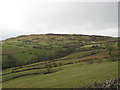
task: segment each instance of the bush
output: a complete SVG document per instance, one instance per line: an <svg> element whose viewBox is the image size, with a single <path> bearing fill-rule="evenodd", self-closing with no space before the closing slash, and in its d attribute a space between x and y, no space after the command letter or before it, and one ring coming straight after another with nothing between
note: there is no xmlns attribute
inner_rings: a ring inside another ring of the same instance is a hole
<svg viewBox="0 0 120 90"><path fill-rule="evenodd" d="M85 62L88 64L93 64L95 62L93 60L89 60Z"/></svg>
<svg viewBox="0 0 120 90"><path fill-rule="evenodd" d="M57 63L53 63L54 67L58 67L60 65Z"/></svg>
<svg viewBox="0 0 120 90"><path fill-rule="evenodd" d="M59 66L63 66L63 62L62 64L60 61Z"/></svg>
<svg viewBox="0 0 120 90"><path fill-rule="evenodd" d="M97 59L96 61L97 63L101 63L103 61L101 59Z"/></svg>
<svg viewBox="0 0 120 90"><path fill-rule="evenodd" d="M48 73L52 72L51 71L52 65L50 64L46 64L47 72Z"/></svg>

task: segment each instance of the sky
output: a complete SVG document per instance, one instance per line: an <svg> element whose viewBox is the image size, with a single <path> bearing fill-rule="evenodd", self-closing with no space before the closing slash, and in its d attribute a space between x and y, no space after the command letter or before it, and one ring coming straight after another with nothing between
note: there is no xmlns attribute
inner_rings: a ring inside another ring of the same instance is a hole
<svg viewBox="0 0 120 90"><path fill-rule="evenodd" d="M82 1L84 0L78 1L80 0L46 0L1 0L0 3L0 40L3 40L8 38L17 36L21 35L38 34L54 33L61 34L79 34L94 35L98 35L111 36L115 37L118 36L118 2L112 2L115 1L117 0L110 0L111 2L96 2L93 0L90 2L85 1L87 0Z"/></svg>

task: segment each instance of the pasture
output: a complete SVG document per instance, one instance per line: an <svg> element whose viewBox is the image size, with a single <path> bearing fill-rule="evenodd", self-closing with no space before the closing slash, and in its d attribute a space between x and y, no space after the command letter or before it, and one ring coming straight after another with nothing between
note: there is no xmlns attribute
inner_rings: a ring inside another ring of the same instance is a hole
<svg viewBox="0 0 120 90"><path fill-rule="evenodd" d="M98 36L80 35L76 35L58 34L60 35L52 34L41 34L36 35L32 34L34 35L25 35L7 39L8 40L1 41L3 42L2 51L2 67L3 71L2 74L3 84L3 88L56 88L77 88L88 85L94 82L99 81L101 82L106 80L118 78L118 64L119 60L118 51L118 43L117 38L104 36Z"/></svg>
<svg viewBox="0 0 120 90"><path fill-rule="evenodd" d="M58 72L53 73L44 75L33 75L25 76L11 80L8 81L3 83L3 88L34 88L53 88L51 87L58 88L77 88L81 86L87 85L93 82L98 81L103 81L115 78L117 78L118 72L118 67L117 69L118 62L101 62L103 63L98 63L90 64L80 63L69 65L64 66L60 67L60 68L64 69ZM24 73L26 72L21 72ZM23 82L25 83L22 83Z"/></svg>

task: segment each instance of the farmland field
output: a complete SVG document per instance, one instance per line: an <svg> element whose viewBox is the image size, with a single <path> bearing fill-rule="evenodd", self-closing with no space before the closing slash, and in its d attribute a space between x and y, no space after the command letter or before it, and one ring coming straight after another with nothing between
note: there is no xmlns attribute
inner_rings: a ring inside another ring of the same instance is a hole
<svg viewBox="0 0 120 90"><path fill-rule="evenodd" d="M105 36L84 35L70 34L71 35L65 34L35 34L31 35L24 35L12 38L7 39L1 42L3 43L2 50L2 70L3 68L2 76L3 88L76 88L85 87L95 82L103 82L107 80L115 79L119 79L118 76L118 64L119 60L118 51L118 38L111 37Z"/></svg>
<svg viewBox="0 0 120 90"><path fill-rule="evenodd" d="M118 70L117 65L119 64L116 62L106 62L102 63L96 63L87 65L84 63L79 63L71 65L67 65L62 67L60 67L64 69L60 71L55 73L43 75L31 75L22 77L12 80L8 81L4 83L3 84L3 89L4 87L13 88L21 88L19 87L28 88L53 88L51 87L58 88L79 88L80 86L89 84L96 81L103 81L115 78L117 78ZM23 82L25 83L22 83Z"/></svg>

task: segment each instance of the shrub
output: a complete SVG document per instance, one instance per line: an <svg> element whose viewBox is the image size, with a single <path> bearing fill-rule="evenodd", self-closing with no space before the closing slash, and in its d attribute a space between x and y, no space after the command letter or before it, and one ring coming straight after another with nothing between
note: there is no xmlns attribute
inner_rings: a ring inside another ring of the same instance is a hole
<svg viewBox="0 0 120 90"><path fill-rule="evenodd" d="M62 66L64 64L60 62L59 65L60 66Z"/></svg>
<svg viewBox="0 0 120 90"><path fill-rule="evenodd" d="M52 68L51 64L46 64L47 72L48 73L52 72L51 71L51 67Z"/></svg>
<svg viewBox="0 0 120 90"><path fill-rule="evenodd" d="M85 62L88 64L93 64L95 62L93 60L89 60Z"/></svg>
<svg viewBox="0 0 120 90"><path fill-rule="evenodd" d="M101 63L103 61L101 59L97 59L96 61L97 63Z"/></svg>
<svg viewBox="0 0 120 90"><path fill-rule="evenodd" d="M54 67L58 67L60 65L57 63L53 63Z"/></svg>

